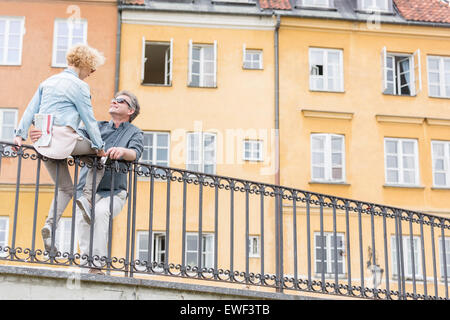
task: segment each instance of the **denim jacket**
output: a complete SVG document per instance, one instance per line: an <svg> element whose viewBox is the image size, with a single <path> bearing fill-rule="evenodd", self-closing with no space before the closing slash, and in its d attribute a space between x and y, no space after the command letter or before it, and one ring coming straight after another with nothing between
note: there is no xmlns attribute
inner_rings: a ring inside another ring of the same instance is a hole
<svg viewBox="0 0 450 320"><path fill-rule="evenodd" d="M28 134L28 130L34 118L34 114L38 113L43 114L54 114L54 125L61 126L68 126L72 128L80 134L78 128L82 119L90 138L92 148L100 150L103 149L105 144L101 137L97 122L94 116L93 109L91 103L90 89L88 84L80 79L76 73L72 70L67 68L62 72L51 77L42 82L33 97L26 109L17 128L14 130L15 136L20 136L25 140Z"/></svg>

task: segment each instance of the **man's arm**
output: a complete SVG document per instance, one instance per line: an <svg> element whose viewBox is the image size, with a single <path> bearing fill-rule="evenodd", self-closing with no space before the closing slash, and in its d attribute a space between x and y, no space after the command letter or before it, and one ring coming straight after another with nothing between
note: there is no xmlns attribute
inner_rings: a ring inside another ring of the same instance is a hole
<svg viewBox="0 0 450 320"><path fill-rule="evenodd" d="M143 150L143 131L139 130L133 134L129 141L127 143L127 147L113 147L107 150L106 154L112 159L117 159L115 160L122 159L128 161L132 161L136 160L140 158Z"/></svg>

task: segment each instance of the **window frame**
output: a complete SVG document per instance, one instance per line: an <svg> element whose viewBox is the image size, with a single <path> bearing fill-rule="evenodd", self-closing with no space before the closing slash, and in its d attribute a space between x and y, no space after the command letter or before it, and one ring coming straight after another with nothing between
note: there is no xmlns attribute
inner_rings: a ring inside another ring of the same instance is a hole
<svg viewBox="0 0 450 320"><path fill-rule="evenodd" d="M445 67L445 63L447 60L450 64L450 56L427 55L427 61L428 93L428 97L449 99L450 95L446 95L446 86L450 87L450 81L448 84L445 79L446 78L446 74L450 74L450 70L446 73ZM439 95L435 95L431 94L431 86L434 84L430 80L430 73L435 73L437 72L439 76L439 83L433 85L439 85ZM436 71L430 70L430 59L438 59L439 69Z"/></svg>
<svg viewBox="0 0 450 320"><path fill-rule="evenodd" d="M260 258L261 256L261 237L258 235L249 235L249 240L248 238L249 244L248 243L249 248L249 258ZM253 244L253 240L256 240L256 253L255 250L251 250L254 248Z"/></svg>
<svg viewBox="0 0 450 320"><path fill-rule="evenodd" d="M58 23L66 21L69 26L70 21L72 21L73 25L79 23L83 24L83 42L81 43L87 44L88 26L88 21L85 19L77 19L76 23L70 19L62 18L56 18L54 21L54 28L53 37L52 58L51 67L58 68L67 68L67 62L61 63L57 62L57 49L58 27ZM71 35L71 30L74 30L69 27L69 32L67 36L68 40L67 49L68 49L72 46L71 44L73 40L73 32Z"/></svg>
<svg viewBox="0 0 450 320"><path fill-rule="evenodd" d="M432 165L433 187L440 188L450 188L450 141L438 140L431 140L431 149ZM444 156L436 156L434 150L436 144L442 144L444 149ZM445 185L439 185L436 183L435 174L445 174ZM436 170L435 165L435 160L442 160L444 169L442 170Z"/></svg>
<svg viewBox="0 0 450 320"><path fill-rule="evenodd" d="M15 131L13 130L17 127L18 115L18 109L10 108L0 108L0 140L8 141L7 140L5 137L3 137L4 116L4 112L14 112L14 122L12 126L13 133ZM13 140L14 139L9 140L12 142ZM13 135L14 138L14 133Z"/></svg>
<svg viewBox="0 0 450 320"><path fill-rule="evenodd" d="M198 244L199 232L187 232L185 236L186 245L185 250L185 262L186 266L195 267L199 267L197 266L198 260ZM214 237L215 237L214 233L210 233L204 232L206 233L202 233L202 268L214 268L214 260L215 256L214 247ZM188 250L188 236L193 237L191 236L196 236L196 250ZM196 255L196 265L188 265L188 260L187 253L191 253ZM211 242L212 251L206 251L206 245L203 245L203 239L206 239ZM211 264L206 265L206 260L210 261ZM210 254L209 259L207 259L207 254Z"/></svg>
<svg viewBox="0 0 450 320"><path fill-rule="evenodd" d="M246 48L246 44L244 44L243 47L243 61L242 68L245 70L263 70L263 50L261 49L250 49ZM247 53L254 54L258 54L259 56L259 63L257 67L253 67L254 60L249 61L245 59L247 58ZM251 67L246 66L246 63L250 63Z"/></svg>
<svg viewBox="0 0 450 320"><path fill-rule="evenodd" d="M403 261L405 279L413 279L412 268L411 252L410 239L411 239L410 235L402 235L401 238L402 241ZM421 245L420 236L413 236L414 256L414 264L417 269L414 276L416 280L423 280L422 261L422 249ZM391 235L391 255L392 279L398 279L397 254L398 248L397 247L397 235ZM410 273L408 269L412 269Z"/></svg>
<svg viewBox="0 0 450 320"><path fill-rule="evenodd" d="M388 186L411 187L416 187L420 186L420 174L419 159L418 140L413 138L404 138L384 137L384 154L385 176L385 184ZM414 177L415 183L404 183L404 174L403 155L404 155L402 142L414 142ZM393 154L388 155L387 150L387 141L395 141L397 144L397 166L396 170L398 171L398 182L394 183L392 182L388 182L388 169L395 170L392 168L388 168L387 164L387 160L388 156L393 156Z"/></svg>
<svg viewBox="0 0 450 320"><path fill-rule="evenodd" d="M217 171L217 134L210 132L186 132L186 170L198 172L206 174L215 175ZM208 135L214 137L214 159L213 163L211 164L210 163L206 164L204 159L205 157L205 147L204 149L205 139ZM198 163L195 163L190 160L190 135L200 135L200 139L198 139L200 142L200 147L196 152L199 157ZM213 164L214 169L212 173L205 172L205 165L211 165ZM200 170L194 170L191 168L189 168L189 165L198 165L200 168Z"/></svg>
<svg viewBox="0 0 450 320"><path fill-rule="evenodd" d="M309 87L310 91L319 92L344 92L344 70L343 53L343 49L324 48L314 47L309 47ZM317 88L314 80L319 76L311 74L314 67L312 63L313 59L312 59L314 52L322 52L323 62L323 75L321 76L323 80L323 88ZM337 75L334 77L330 77L328 69L329 65L329 61L328 57L330 53L338 53L339 57L337 67ZM330 79L337 79L334 81L339 81L338 86L337 84L336 88L331 89L328 84L328 80Z"/></svg>
<svg viewBox="0 0 450 320"><path fill-rule="evenodd" d="M148 242L149 230L142 230L137 232L136 243L135 256L142 264L134 267L139 271L147 271L143 264L145 261L152 265L153 270L158 271L162 271L161 266L153 267L153 261L160 265L165 263L165 261L160 261L160 255L164 253L164 258L166 258L166 253L167 243L165 240L167 234L163 231L152 231L152 250L150 254L151 256L151 261L147 261L148 253ZM145 241L147 247L144 249L140 246L142 236L146 236L146 243ZM164 250L160 250L159 246L156 245L162 240L159 238L164 238ZM145 254L145 256L142 260L140 254Z"/></svg>
<svg viewBox="0 0 450 320"><path fill-rule="evenodd" d="M345 135L341 134L323 133L310 133L310 148L311 168L310 166L311 174L311 182L328 183L346 183L346 154ZM323 149L324 159L323 167L324 169L324 178L318 178L314 176L314 167L319 167L314 162L313 152L318 152L313 149L313 139L319 137L324 138L324 151ZM342 155L341 161L342 177L341 179L333 179L332 172L333 168L338 168L338 166L333 166L332 157L333 153L332 144L332 138L338 138L342 139L342 143L340 152Z"/></svg>
<svg viewBox="0 0 450 320"><path fill-rule="evenodd" d="M189 49L188 82L188 87L199 88L217 88L217 58L218 54L217 47L217 40L214 40L213 44L201 43L195 43L191 40L189 40ZM204 56L204 48L210 48L212 47L213 51L213 81L212 85L204 85L205 80L204 65L205 61ZM197 85L192 84L193 68L193 52L194 48L200 48L199 67L199 84Z"/></svg>
<svg viewBox="0 0 450 320"><path fill-rule="evenodd" d="M0 21L3 20L5 21L5 25L4 42L2 45L4 45L3 50L3 60L0 60L0 66L22 66L23 44L23 39L26 32L25 27L25 17L11 16L0 16ZM10 33L9 33L11 21L18 21L22 24L20 24L19 45L18 62L8 63L8 57L9 41Z"/></svg>
<svg viewBox="0 0 450 320"><path fill-rule="evenodd" d="M172 86L173 80L173 37L168 41L158 41L146 40L145 36L143 36L142 41L142 47L141 70L141 85L148 86L159 86L168 87ZM148 44L159 45L167 45L169 50L169 55L166 54L165 61L164 84L152 83L148 83L144 82L145 76L145 64L148 60L146 56L146 48Z"/></svg>
<svg viewBox="0 0 450 320"><path fill-rule="evenodd" d="M376 3L376 0L368 0L371 1L372 2L372 6L371 7L363 6L363 5L367 0L358 0L358 9L359 11L368 12L388 13L392 13L393 11L393 5L392 0L384 0L386 5L385 8L379 8L373 5L373 3Z"/></svg>
<svg viewBox="0 0 450 320"><path fill-rule="evenodd" d="M242 156L244 161L249 161L258 162L263 161L263 141L261 140L257 140L247 139L243 141L243 154ZM254 146L257 145L258 147L257 153L258 157L253 157L253 153L255 150ZM247 149L246 147L248 143L250 148L249 147L250 156L246 158L246 153Z"/></svg>
<svg viewBox="0 0 450 320"><path fill-rule="evenodd" d="M8 216L0 216L0 221L5 221L5 230L4 228L5 235L5 239L0 239L0 247L2 247L2 250L0 250L0 258L8 256L8 252L5 252L4 249L6 247L9 245L9 223L10 217Z"/></svg>
<svg viewBox="0 0 450 320"><path fill-rule="evenodd" d="M171 141L170 132L160 131L144 131L144 136L152 134L153 136L152 140L152 145L151 147L147 145L144 144L144 148L140 158L138 162L145 163L151 165L157 165L169 167L170 165L170 153ZM167 165L157 164L159 162L163 162L157 160L157 151L160 149L167 149ZM158 146L158 136L160 135L166 135L167 137L168 145L167 143L167 148ZM152 149L152 159L150 160L143 159L144 155L144 152L147 148L148 150Z"/></svg>
<svg viewBox="0 0 450 320"><path fill-rule="evenodd" d="M298 0L297 3L297 7L314 8L318 8L333 9L335 8L334 1L335 0L326 0L327 2L327 4L325 5L321 5L316 3L317 0L310 0L315 2L313 4L307 3L305 2L308 0Z"/></svg>
<svg viewBox="0 0 450 320"><path fill-rule="evenodd" d="M326 266L326 272L324 272L325 276L328 277L334 276L335 272L332 268L332 263L334 260L335 251L334 244L331 238L334 236L334 232L323 232L323 236L324 236L326 240L325 255L326 257L323 262ZM338 263L339 261L339 254L342 258L342 273L338 273L338 277L346 277L346 258L345 233L341 232L336 233L337 238L342 237L342 246L338 246ZM317 258L317 250L319 249L323 250L322 246L318 248L316 236L321 236L321 232L314 232L314 233L314 272L316 276L320 276L322 273L317 270L317 263L322 263L322 260ZM332 271L328 272L329 268ZM331 243L333 246L332 248Z"/></svg>
<svg viewBox="0 0 450 320"><path fill-rule="evenodd" d="M439 253L439 258L440 262L439 265L440 275L441 281L445 281L444 262L444 258L443 260L444 255L442 243L443 243L443 239L441 235L438 239ZM445 251L447 270L447 279L450 279L450 237L444 237L445 243L445 247L446 251Z"/></svg>

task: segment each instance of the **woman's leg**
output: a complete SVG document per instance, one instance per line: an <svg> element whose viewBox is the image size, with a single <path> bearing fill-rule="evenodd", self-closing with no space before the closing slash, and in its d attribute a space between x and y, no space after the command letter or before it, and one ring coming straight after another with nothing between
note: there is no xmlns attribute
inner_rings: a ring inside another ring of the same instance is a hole
<svg viewBox="0 0 450 320"><path fill-rule="evenodd" d="M55 224L55 232L62 214L72 198L73 190L73 186L72 179L69 172L66 160L60 161L50 159L44 162L44 163L51 177L57 186L58 195L53 200L44 226L42 230L42 235L44 242L45 249L50 252L51 246L51 239L52 225ZM56 179L58 174L58 180ZM55 203L56 205L56 211L55 208Z"/></svg>

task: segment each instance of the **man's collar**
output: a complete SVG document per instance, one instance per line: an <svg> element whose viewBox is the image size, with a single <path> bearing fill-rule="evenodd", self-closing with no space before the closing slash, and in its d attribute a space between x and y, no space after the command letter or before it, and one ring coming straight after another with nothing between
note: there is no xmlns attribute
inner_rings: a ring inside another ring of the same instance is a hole
<svg viewBox="0 0 450 320"><path fill-rule="evenodd" d="M126 128L129 124L130 126L130 122L125 121L125 122L120 123L119 127L118 128L122 127ZM111 128L115 128L114 123L114 121L112 120L109 121L109 125Z"/></svg>

